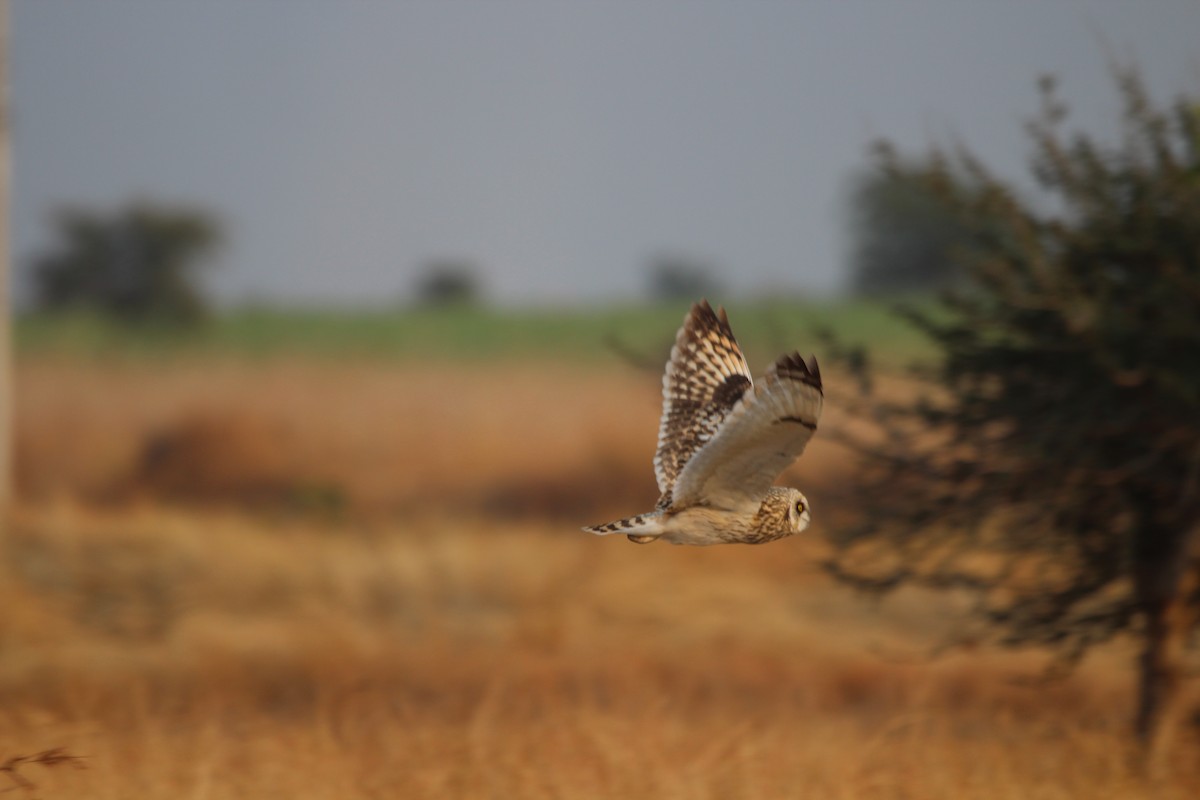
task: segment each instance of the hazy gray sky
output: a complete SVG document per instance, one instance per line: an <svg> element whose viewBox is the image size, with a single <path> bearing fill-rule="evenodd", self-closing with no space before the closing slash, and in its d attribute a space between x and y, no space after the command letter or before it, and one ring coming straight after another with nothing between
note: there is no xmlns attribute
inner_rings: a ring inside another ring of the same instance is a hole
<svg viewBox="0 0 1200 800"><path fill-rule="evenodd" d="M645 286L645 264L656 253L680 254L713 262L724 285L743 293L777 289L828 295L841 287L848 244L843 219L846 179L865 162L868 143L883 134L909 149L959 135L994 165L1019 173L1027 149L1019 124L1036 106L1036 75L1055 72L1080 124L1109 125L1116 107L1107 56L1135 57L1156 97L1200 90L1200 4L1194 0L993 2L918 0L886 2L532 2L268 0L13 0L12 30L15 196L13 223L18 265L48 240L48 211L64 203L110 206L138 197L209 207L226 220L230 239L210 284L227 301L389 303L410 289L422 265L434 257L466 258L478 263L490 294L505 303L589 303L636 296ZM19 267L18 291L28 287Z"/></svg>

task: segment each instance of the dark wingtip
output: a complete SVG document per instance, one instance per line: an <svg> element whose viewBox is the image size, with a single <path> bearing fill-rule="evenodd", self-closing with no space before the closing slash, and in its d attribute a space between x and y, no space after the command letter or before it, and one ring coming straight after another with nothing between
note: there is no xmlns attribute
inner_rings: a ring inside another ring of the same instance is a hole
<svg viewBox="0 0 1200 800"><path fill-rule="evenodd" d="M694 304L686 321L700 329L715 329L732 339L733 335L726 311L723 306L718 306L716 311L705 297Z"/></svg>
<svg viewBox="0 0 1200 800"><path fill-rule="evenodd" d="M709 302L706 298L702 298L692 306L685 318L685 324L694 325L699 325L704 323L709 320L716 320L716 315Z"/></svg>
<svg viewBox="0 0 1200 800"><path fill-rule="evenodd" d="M776 362L775 369L778 374L797 380L813 387L823 393L823 386L818 363L815 356L811 356L811 366L797 351L780 357Z"/></svg>

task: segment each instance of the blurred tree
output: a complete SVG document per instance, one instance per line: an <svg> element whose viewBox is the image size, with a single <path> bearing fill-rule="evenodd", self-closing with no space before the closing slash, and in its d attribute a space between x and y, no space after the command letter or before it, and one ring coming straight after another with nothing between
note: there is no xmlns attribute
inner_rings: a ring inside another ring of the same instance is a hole
<svg viewBox="0 0 1200 800"><path fill-rule="evenodd" d="M685 256L675 255L660 255L651 260L649 271L649 290L653 298L662 301L685 301L694 302L700 298L713 296L719 292L720 287L712 277L710 266L702 262Z"/></svg>
<svg viewBox="0 0 1200 800"><path fill-rule="evenodd" d="M441 307L478 304L482 294L474 265L468 261L453 259L438 259L428 264L417 286L418 301L423 305Z"/></svg>
<svg viewBox="0 0 1200 800"><path fill-rule="evenodd" d="M37 303L46 310L93 308L130 322L151 319L170 322L192 322L203 316L207 306L196 282L196 270L221 241L218 223L205 212L191 209L170 209L138 202L110 214L77 208L62 209L54 219L60 241L56 248L37 257L33 264Z"/></svg>
<svg viewBox="0 0 1200 800"><path fill-rule="evenodd" d="M954 210L966 234L959 255L972 281L967 291L947 292L938 309L908 309L907 317L932 338L937 358L909 374L915 385L878 396L866 367L861 372L863 393L849 405L878 422L877 437L843 435L864 454L864 522L845 536L829 570L860 587L884 591L906 584L973 590L985 632L1003 644L1057 647L1061 666L1070 667L1091 647L1125 632L1141 641L1136 732L1152 766L1178 714L1187 647L1200 619L1200 106L1183 97L1163 111L1152 106L1135 71L1117 72L1124 105L1124 135L1117 147L1103 147L1086 134L1064 133L1065 111L1049 78L1042 81L1043 109L1028 127L1035 147L1031 170L1046 196L1024 201L965 150L933 154L920 169L901 165L889 147L880 150L880 170L891 179L910 181Z"/></svg>
<svg viewBox="0 0 1200 800"><path fill-rule="evenodd" d="M963 272L954 251L967 237L967 230L955 207L946 203L942 195L931 190L918 179L923 167L918 164L906 166L893 159L888 170L869 170L854 180L850 198L851 209L850 224L853 246L851 257L853 291L866 295L880 295L910 292L926 292L949 287L962 281Z"/></svg>

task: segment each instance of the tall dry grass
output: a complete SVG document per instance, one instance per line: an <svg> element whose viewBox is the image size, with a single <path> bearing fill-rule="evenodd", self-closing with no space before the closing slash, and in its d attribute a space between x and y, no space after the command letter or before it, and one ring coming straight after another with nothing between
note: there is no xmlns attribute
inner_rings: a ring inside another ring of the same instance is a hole
<svg viewBox="0 0 1200 800"><path fill-rule="evenodd" d="M656 387L642 376L522 370L506 389L495 372L292 363L180 365L163 369L40 363L22 365L20 393L26 498L6 526L0 571L0 759L57 748L82 757L87 769L22 767L41 798L653 797L662 798L1191 798L1200 790L1195 738L1180 743L1168 779L1145 782L1131 766L1125 735L1131 709L1127 651L1102 652L1069 681L1032 688L1019 680L1039 674L1037 654L962 653L932 661L924 654L963 619L961 600L908 591L879 606L831 585L814 566L823 549L816 536L755 548L673 549L584 536L563 509L527 488L585 482L578 495L652 490L648 459L657 413ZM263 461L250 476L287 486L334 485L348 497L344 512L306 514L288 506L243 504L240 448ZM241 435L217 427L159 462L216 486L198 494L156 484L140 460L162 431L188 430L196 419L253 420ZM844 461L815 445L796 479L832 498ZM596 452L631 475L591 485ZM592 512L628 512L624 498L593 502ZM495 506L494 492L531 491L519 504Z"/></svg>
<svg viewBox="0 0 1200 800"><path fill-rule="evenodd" d="M62 504L20 513L9 532L0 627L0 755L59 747L85 758L88 769L29 772L43 797L948 797L1186 797L1200 787L1200 769L1181 750L1171 782L1146 785L1130 766L1124 735L1130 705L1120 658L1099 659L1073 680L1040 689L1015 682L1038 672L1034 659L976 653L930 662L920 656L954 615L943 597L911 595L879 608L830 586L811 568L812 546L796 540L770 548L687 550L584 538L554 527L439 518L368 528L264 524L256 518L150 510L103 513Z"/></svg>

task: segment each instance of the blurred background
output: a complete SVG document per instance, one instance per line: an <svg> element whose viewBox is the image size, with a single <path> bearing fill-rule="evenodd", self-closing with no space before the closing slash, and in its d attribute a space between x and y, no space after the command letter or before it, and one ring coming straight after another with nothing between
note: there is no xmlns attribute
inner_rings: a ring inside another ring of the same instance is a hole
<svg viewBox="0 0 1200 800"><path fill-rule="evenodd" d="M1200 565L1196 413L1200 411L1200 7L1193 2L906 3L208 2L8 0L6 58L12 364L7 386L12 464L0 551L0 787L51 797L1193 797L1200 786L1193 680ZM813 500L813 534L759 548L685 549L590 537L577 528L652 508L662 364L688 306L703 297L723 305L756 373L782 352L816 353L827 375L823 430L784 478Z"/></svg>

